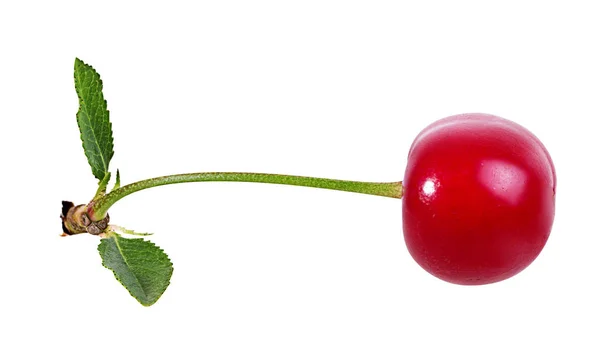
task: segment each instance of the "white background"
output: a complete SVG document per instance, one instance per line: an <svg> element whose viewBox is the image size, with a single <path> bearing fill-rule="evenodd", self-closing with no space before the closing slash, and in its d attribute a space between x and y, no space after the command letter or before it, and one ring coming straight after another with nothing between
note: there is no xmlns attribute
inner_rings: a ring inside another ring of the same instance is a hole
<svg viewBox="0 0 600 358"><path fill-rule="evenodd" d="M598 205L600 93L599 14L592 1L448 1L440 2L322 1L226 1L141 3L111 2L3 2L0 6L0 125L2 245L0 249L0 356L122 357L489 357L600 357ZM103 77L115 138L114 170L120 167L124 183L159 175L195 171L257 171L372 181L401 181L411 140L427 123L462 112L487 112L511 119L530 129L547 145L559 174L555 227L544 251L526 271L509 280L488 286L465 287L448 284L429 276L409 256L402 238L401 201L325 190L255 184L205 183L158 188L129 197L110 209L112 222L156 234L151 238L167 252L176 266L171 285L155 306L141 307L100 263L95 236L60 237L60 201L66 199L85 204L94 193L96 184L83 153L75 118L77 101L73 86L73 63L76 56L94 66Z"/></svg>

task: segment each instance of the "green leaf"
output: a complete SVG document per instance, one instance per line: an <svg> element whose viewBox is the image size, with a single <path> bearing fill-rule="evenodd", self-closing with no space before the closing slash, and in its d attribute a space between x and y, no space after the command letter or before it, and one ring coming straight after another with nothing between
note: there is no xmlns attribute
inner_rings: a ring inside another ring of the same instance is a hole
<svg viewBox="0 0 600 358"><path fill-rule="evenodd" d="M112 270L117 280L122 283L132 296L145 306L150 306L157 301L169 285L173 270L172 263L163 250L151 242L140 239L126 239L114 233L112 236L101 240L98 249L104 266Z"/></svg>
<svg viewBox="0 0 600 358"><path fill-rule="evenodd" d="M102 82L98 73L90 66L76 58L74 75L75 79L75 86L79 101L79 109L77 113L77 120L81 135L84 151L92 170L93 175L100 181L104 179L109 170L109 163L113 155L113 140L111 124L109 120L109 112L102 91Z"/></svg>
<svg viewBox="0 0 600 358"><path fill-rule="evenodd" d="M116 190L116 189L120 188L120 173L118 169L117 168L116 176L116 180L114 186L112 190Z"/></svg>
<svg viewBox="0 0 600 358"><path fill-rule="evenodd" d="M121 226L113 225L112 224L112 228L116 231L120 233L130 235L145 236L149 236L153 235L153 233L149 233L135 232L137 231L127 229Z"/></svg>

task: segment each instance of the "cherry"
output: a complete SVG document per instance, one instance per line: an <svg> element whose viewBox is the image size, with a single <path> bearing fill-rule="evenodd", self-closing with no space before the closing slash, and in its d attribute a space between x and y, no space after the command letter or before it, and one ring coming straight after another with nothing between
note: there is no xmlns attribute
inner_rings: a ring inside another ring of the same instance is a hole
<svg viewBox="0 0 600 358"><path fill-rule="evenodd" d="M61 216L64 235L89 234L103 237L98 249L104 264L141 304L150 305L157 301L169 284L173 268L168 256L157 245L142 239L128 239L120 235L146 235L109 224L108 210L117 202L134 193L155 187L180 183L216 181L266 183L321 188L402 199L403 226L406 245L416 262L436 277L457 284L471 285L492 283L514 276L533 262L548 241L554 217L556 178L552 160L541 142L529 131L516 123L488 114L463 114L442 119L425 128L417 137L411 146L404 180L391 182L366 182L279 174L236 172L200 172L166 175L142 180L122 186L118 169L113 190L107 190L110 179L109 163L114 153L113 147L112 128L99 74L90 66L76 58L75 65L75 85L80 107L77 116L83 147L93 174L99 182L96 193L88 204L76 205L64 201Z"/></svg>
<svg viewBox="0 0 600 358"><path fill-rule="evenodd" d="M553 223L555 208L556 175L552 160L540 140L522 126L502 118L485 114L463 114L442 119L429 125L417 136L410 149L404 181L403 214L403 229L406 244L411 255L426 271L443 280L457 284L470 285L488 284L512 277L527 267L538 255L547 241Z"/></svg>

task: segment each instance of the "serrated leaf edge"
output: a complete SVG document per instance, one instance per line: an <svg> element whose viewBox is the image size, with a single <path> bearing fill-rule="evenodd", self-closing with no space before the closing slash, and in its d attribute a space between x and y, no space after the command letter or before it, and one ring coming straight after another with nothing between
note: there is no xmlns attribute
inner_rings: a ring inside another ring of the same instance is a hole
<svg viewBox="0 0 600 358"><path fill-rule="evenodd" d="M126 260L121 248L118 242L118 239L131 240L140 240L151 244L155 247L162 253L166 256L167 260L171 266L171 274L162 293L153 301L148 303L141 302L136 296L135 297L128 287L124 285L117 275L115 271L104 264L104 259L102 259L102 265L111 271L115 277L115 278L123 287L127 289L128 293L134 298L141 304L146 307L148 307L156 303L162 296L170 284L170 280L172 276L174 269L173 264L170 258L162 248L153 242L149 240L145 240L142 238L125 238L120 236L112 234L104 238L107 239L114 239L117 247L121 256L127 265L129 265ZM100 251L100 244L97 250L102 258L102 254ZM137 276L134 275L137 282L142 287ZM143 294L147 297L146 292Z"/></svg>
<svg viewBox="0 0 600 358"><path fill-rule="evenodd" d="M75 85L79 106L77 113L77 116L82 110L86 112L88 118L91 118L89 114L85 111L85 107L77 85L82 80L77 75L77 66L87 67L98 74L99 89L102 96L103 102L107 108L106 111L109 117L108 122L108 127L112 135L112 125L110 121L110 112L108 109L107 102L103 94L103 82L101 76L92 66L77 58L76 57L74 74L75 80ZM114 142L113 137L111 134L110 141L111 148L108 159L104 158L104 156L100 156L103 164L105 173L109 171L109 165L114 153ZM86 158L87 154L84 144L83 146L84 141L82 128L77 120L78 127L80 131L80 137ZM93 143L95 144L101 154L100 146L95 132L93 130L92 132L94 139ZM92 174L100 181L102 181L103 177L99 177L94 173ZM94 168L92 168L92 172L94 172Z"/></svg>

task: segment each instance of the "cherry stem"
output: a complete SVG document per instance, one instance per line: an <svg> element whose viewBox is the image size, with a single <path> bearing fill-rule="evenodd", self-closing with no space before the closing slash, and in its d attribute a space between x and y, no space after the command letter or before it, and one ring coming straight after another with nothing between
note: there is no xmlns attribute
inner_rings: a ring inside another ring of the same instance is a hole
<svg viewBox="0 0 600 358"><path fill-rule="evenodd" d="M139 181L116 189L92 202L88 206L88 214L91 220L96 221L104 218L109 208L118 201L126 196L141 190L164 185L191 182L249 182L278 184L311 187L367 194L372 195L396 198L400 199L403 194L402 182L389 182L385 183L352 181L287 175L255 173L223 172L206 172L200 173L181 174L158 177Z"/></svg>

